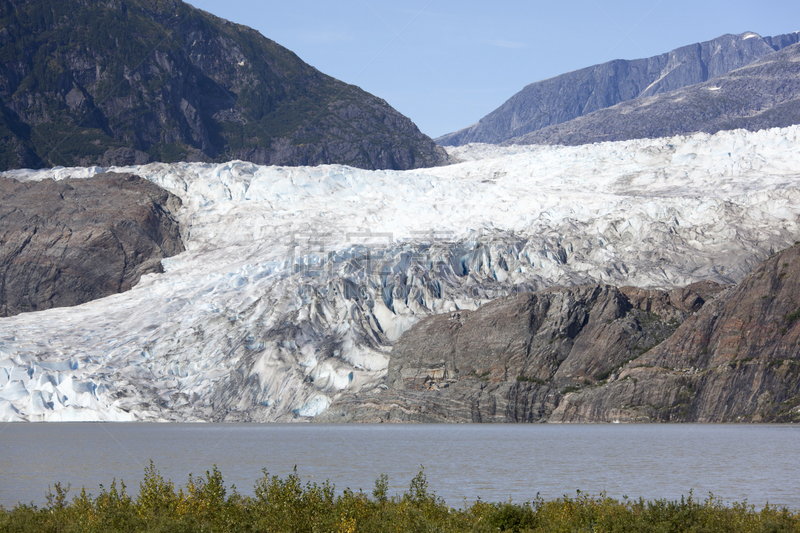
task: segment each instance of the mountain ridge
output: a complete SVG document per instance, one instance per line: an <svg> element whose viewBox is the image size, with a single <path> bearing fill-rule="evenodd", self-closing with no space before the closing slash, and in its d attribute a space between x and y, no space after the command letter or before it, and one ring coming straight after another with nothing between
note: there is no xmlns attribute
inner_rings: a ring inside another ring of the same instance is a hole
<svg viewBox="0 0 800 533"><path fill-rule="evenodd" d="M161 260L184 251L179 226L172 216L179 210L181 202L176 196L135 175L111 173L100 174L92 181L73 179L23 183L0 176L0 317L64 306L72 306L130 289L146 274L163 272Z"/></svg>
<svg viewBox="0 0 800 533"><path fill-rule="evenodd" d="M435 139L439 144L455 146L473 142L502 143L549 126L561 124L620 103L667 92L706 81L736 69L800 41L800 33L796 33L762 38L751 31L736 35L727 34L712 40L685 46L657 56L633 60L615 60L581 69L529 84L496 109L471 126Z"/></svg>
<svg viewBox="0 0 800 533"><path fill-rule="evenodd" d="M793 44L742 67L707 81L665 93L620 103L561 124L550 126L504 142L508 144L545 144L576 145L599 142L684 135L701 132L711 134L724 130L740 129L756 131L772 127L786 127L800 122L800 44Z"/></svg>
<svg viewBox="0 0 800 533"><path fill-rule="evenodd" d="M249 28L219 18L177 0L113 0L102 4L77 0L59 2L4 0L0 1L0 93L3 99L0 117L0 169L50 166L142 164L151 161L205 161L239 159L265 164L305 165L339 163L364 168L406 169L448 163L450 158L411 122L380 99L356 87L331 78L303 62L295 54Z"/></svg>

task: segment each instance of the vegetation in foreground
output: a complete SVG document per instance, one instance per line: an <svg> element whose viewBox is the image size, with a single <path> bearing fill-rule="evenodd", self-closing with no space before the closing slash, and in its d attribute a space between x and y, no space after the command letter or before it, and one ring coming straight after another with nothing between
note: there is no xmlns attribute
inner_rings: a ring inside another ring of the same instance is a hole
<svg viewBox="0 0 800 533"><path fill-rule="evenodd" d="M387 494L388 480L384 474L377 480L371 497L362 492L345 491L337 496L331 484L302 483L295 472L284 479L266 474L256 483L253 497L243 496L233 487L227 492L221 473L215 468L203 477L190 477L185 487L177 489L171 481L165 481L151 462L140 485L139 495L134 498L127 493L124 483L114 483L95 497L83 490L69 502L67 498L69 488L57 483L53 490L48 490L46 507L19 504L11 510L0 509L0 532L197 532L450 532L530 531L545 532L772 532L800 531L800 513L768 506L759 511L745 504L724 505L712 496L698 502L691 495L678 501L656 500L620 501L604 496L592 497L579 492L574 498L565 496L552 501L536 500L522 504L477 502L462 509L453 509L429 490L423 469L414 477L407 492L391 497Z"/></svg>

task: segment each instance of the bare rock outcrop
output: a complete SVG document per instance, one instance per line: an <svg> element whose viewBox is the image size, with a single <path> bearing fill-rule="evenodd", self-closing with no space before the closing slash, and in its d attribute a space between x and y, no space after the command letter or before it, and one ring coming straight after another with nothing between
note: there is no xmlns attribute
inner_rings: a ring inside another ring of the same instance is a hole
<svg viewBox="0 0 800 533"><path fill-rule="evenodd" d="M401 336L393 348L385 386L369 392L344 396L335 402L317 421L370 421L527 422L546 421L558 407L564 395L572 391L598 387L626 363L669 337L682 322L716 290L712 285L698 284L696 291L691 287L670 291L646 291L602 285L589 285L518 294L493 301L474 311L457 311L434 316L420 322Z"/></svg>
<svg viewBox="0 0 800 533"><path fill-rule="evenodd" d="M143 274L162 271L161 260L184 250L178 224L171 215L180 207L180 199L152 183L132 174L104 173L89 179L73 179L24 183L0 177L0 316L9 316L24 312L74 305L127 290L137 283Z"/></svg>
<svg viewBox="0 0 800 533"><path fill-rule="evenodd" d="M473 312L463 311L430 317L405 333L394 346L385 389L336 401L322 420L387 421L710 422L800 422L800 243L764 261L737 286L725 287L706 282L668 291L597 285L553 289L498 299Z"/></svg>
<svg viewBox="0 0 800 533"><path fill-rule="evenodd" d="M573 422L597 421L680 421L705 422L762 421L787 422L800 420L800 245L796 245L765 261L740 283L688 318L668 340L628 364L616 378L598 389L580 391L566 397L554 412L550 421Z"/></svg>

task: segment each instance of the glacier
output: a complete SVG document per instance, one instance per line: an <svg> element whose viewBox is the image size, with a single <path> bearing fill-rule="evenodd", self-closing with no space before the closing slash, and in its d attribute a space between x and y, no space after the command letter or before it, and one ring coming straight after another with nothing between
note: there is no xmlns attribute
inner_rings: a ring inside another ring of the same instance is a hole
<svg viewBox="0 0 800 533"><path fill-rule="evenodd" d="M736 283L762 259L797 241L800 212L800 126L752 132L742 130L570 147L469 145L447 150L461 162L450 166L406 171L366 171L345 166L271 167L236 161L219 164L196 163L6 171L3 175L20 181L91 177L107 170L136 173L182 198L179 215L186 252L163 261L164 273L146 275L130 291L80 305L0 318L0 421L307 421L325 410L343 392L367 391L383 385L393 342L424 316L460 309L474 309L497 297L554 286L595 282L666 289L703 280Z"/></svg>

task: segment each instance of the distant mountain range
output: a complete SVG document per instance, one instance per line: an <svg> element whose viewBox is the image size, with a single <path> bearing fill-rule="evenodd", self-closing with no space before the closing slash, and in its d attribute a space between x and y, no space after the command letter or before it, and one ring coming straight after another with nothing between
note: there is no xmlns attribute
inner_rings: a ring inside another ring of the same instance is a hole
<svg viewBox="0 0 800 533"><path fill-rule="evenodd" d="M665 54L644 59L611 61L530 84L476 124L436 139L442 145L456 146L475 142L501 144L582 144L600 141L629 139L739 128L753 130L794 124L800 120L794 102L800 95L795 59L800 52L795 45L800 41L800 33L763 38L752 32L735 35L724 35L713 40L682 47Z"/></svg>
<svg viewBox="0 0 800 533"><path fill-rule="evenodd" d="M91 1L0 0L0 169L52 166L138 164L150 161L222 161L240 159L262 164L301 165L340 163L363 168L409 169L447 163L448 155L410 121L379 98L319 72L286 49L249 28L216 17L177 0L129 0Z"/></svg>

